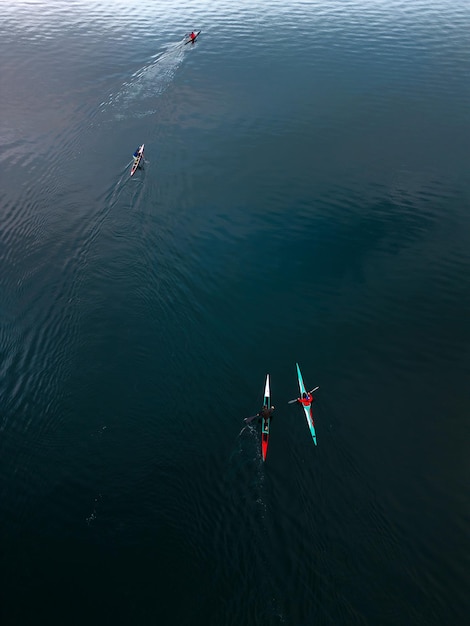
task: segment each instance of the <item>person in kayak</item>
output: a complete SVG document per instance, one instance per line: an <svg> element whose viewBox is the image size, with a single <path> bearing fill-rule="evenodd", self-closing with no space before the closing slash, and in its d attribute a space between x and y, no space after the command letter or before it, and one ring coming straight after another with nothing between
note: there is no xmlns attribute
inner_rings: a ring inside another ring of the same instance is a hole
<svg viewBox="0 0 470 626"><path fill-rule="evenodd" d="M269 407L265 404L261 410L257 415L257 418L258 416L260 423L263 419L266 423L270 418L272 421L273 417L273 413L275 408L274 406Z"/></svg>
<svg viewBox="0 0 470 626"><path fill-rule="evenodd" d="M255 415L248 418L244 418L245 423L248 424L255 420L259 422L263 420L273 419L274 406L270 407L270 408L265 404L259 412Z"/></svg>
<svg viewBox="0 0 470 626"><path fill-rule="evenodd" d="M190 40L193 41L196 39L196 35L193 30L189 35Z"/></svg>
<svg viewBox="0 0 470 626"><path fill-rule="evenodd" d="M143 150L141 150L142 146L139 146L135 151L133 154L134 162L134 168L137 163L137 169L142 169L143 167L143 160L144 162L143 155Z"/></svg>
<svg viewBox="0 0 470 626"><path fill-rule="evenodd" d="M310 392L303 392L302 397L298 398L297 401L299 403L306 407L309 407L315 400L313 396Z"/></svg>

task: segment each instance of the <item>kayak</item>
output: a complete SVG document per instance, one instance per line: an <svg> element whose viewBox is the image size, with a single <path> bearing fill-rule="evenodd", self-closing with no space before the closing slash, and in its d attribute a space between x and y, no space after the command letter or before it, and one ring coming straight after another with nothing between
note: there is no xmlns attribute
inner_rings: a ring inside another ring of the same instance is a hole
<svg viewBox="0 0 470 626"><path fill-rule="evenodd" d="M261 444L262 448L262 456L264 461L266 460L270 430L270 426L271 418L266 419L261 419L261 434L262 440ZM269 408L271 408L270 397L270 378L268 373L266 379L264 395L264 400L263 405L265 405Z"/></svg>
<svg viewBox="0 0 470 626"><path fill-rule="evenodd" d="M138 156L134 157L134 161L131 170L130 175L133 176L140 164L143 158L144 154L144 144L143 144L139 147L138 152Z"/></svg>
<svg viewBox="0 0 470 626"><path fill-rule="evenodd" d="M195 33L195 37L193 39L189 38L185 43L184 45L188 44L189 43L194 43L201 32L202 31L197 31L199 32Z"/></svg>
<svg viewBox="0 0 470 626"><path fill-rule="evenodd" d="M313 417L312 405L310 403L310 406L306 406L302 405L304 410L307 422L315 445L317 445L316 439L316 435ZM302 397L303 393L306 393L306 391L302 376L298 363L296 364L297 370L298 380L300 392L300 397Z"/></svg>

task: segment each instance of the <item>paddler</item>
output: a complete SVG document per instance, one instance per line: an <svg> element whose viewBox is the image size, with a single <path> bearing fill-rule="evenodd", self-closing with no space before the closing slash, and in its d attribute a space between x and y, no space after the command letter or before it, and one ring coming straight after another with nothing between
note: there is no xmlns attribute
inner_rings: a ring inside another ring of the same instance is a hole
<svg viewBox="0 0 470 626"><path fill-rule="evenodd" d="M273 419L274 406L269 408L265 403L261 410L255 415L248 418L243 418L246 424L250 423L254 420L260 422L263 420L267 421L269 419Z"/></svg>
<svg viewBox="0 0 470 626"><path fill-rule="evenodd" d="M303 392L302 396L299 398L297 398L297 402L301 404L306 407L308 407L316 400L310 392Z"/></svg>
<svg viewBox="0 0 470 626"><path fill-rule="evenodd" d="M273 406L269 407L265 404L264 404L262 409L261 410L257 415L259 417L259 421L264 420L264 423L267 425L269 419L273 420L273 414L275 407Z"/></svg>
<svg viewBox="0 0 470 626"><path fill-rule="evenodd" d="M135 151L133 154L134 162L135 165L142 157L142 161L138 164L137 169L141 169L142 167L141 162L142 164L143 158L143 151L141 150L141 146L139 146Z"/></svg>
<svg viewBox="0 0 470 626"><path fill-rule="evenodd" d="M192 31L189 36L190 40L193 41L196 39L196 34Z"/></svg>

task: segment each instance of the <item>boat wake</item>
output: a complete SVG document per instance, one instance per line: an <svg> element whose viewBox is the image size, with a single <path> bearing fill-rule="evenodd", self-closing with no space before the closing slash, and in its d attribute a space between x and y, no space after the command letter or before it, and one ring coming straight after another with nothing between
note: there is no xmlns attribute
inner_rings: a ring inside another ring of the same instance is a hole
<svg viewBox="0 0 470 626"><path fill-rule="evenodd" d="M93 509L89 516L86 518L86 522L88 526L91 526L94 521L96 520L97 516L97 510L98 504L101 500L103 495L99 494L98 493L98 496L94 498L94 502Z"/></svg>
<svg viewBox="0 0 470 626"><path fill-rule="evenodd" d="M150 62L135 72L128 81L124 82L119 90L115 93L110 94L109 98L99 106L102 112L115 109L115 119L125 119L129 117L142 117L156 113L156 105L152 106L152 101L160 96L168 88L183 60L185 51L184 45L185 39L170 46L164 51L153 56Z"/></svg>
<svg viewBox="0 0 470 626"><path fill-rule="evenodd" d="M253 501L261 508L263 515L266 511L266 503L264 499L265 468L261 453L261 444L259 428L256 424L248 424L243 427L238 436L238 444L236 454L232 455L232 460L237 459L237 463L247 467L250 475L248 482L253 488ZM242 483L247 484L246 480Z"/></svg>

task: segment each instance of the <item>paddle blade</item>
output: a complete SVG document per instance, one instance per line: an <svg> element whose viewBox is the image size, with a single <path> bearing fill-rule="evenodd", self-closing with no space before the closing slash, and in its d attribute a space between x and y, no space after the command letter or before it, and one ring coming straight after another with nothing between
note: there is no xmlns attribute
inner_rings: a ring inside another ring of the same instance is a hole
<svg viewBox="0 0 470 626"><path fill-rule="evenodd" d="M244 418L244 422L247 424L252 422L254 419L258 418L258 415L256 415L246 418Z"/></svg>

